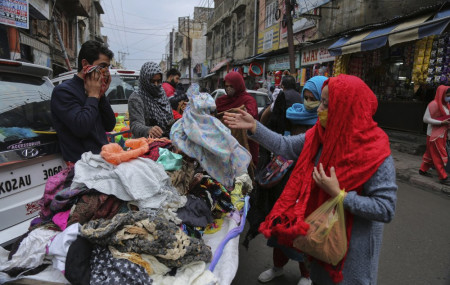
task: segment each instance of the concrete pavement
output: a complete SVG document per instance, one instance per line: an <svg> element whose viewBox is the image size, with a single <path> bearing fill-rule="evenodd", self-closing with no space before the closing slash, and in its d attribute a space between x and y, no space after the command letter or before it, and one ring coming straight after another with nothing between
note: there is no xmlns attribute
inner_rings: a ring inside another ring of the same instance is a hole
<svg viewBox="0 0 450 285"><path fill-rule="evenodd" d="M392 147L392 155L395 161L396 170L397 174L397 179L410 185L419 188L426 190L438 192L443 192L450 196L450 186L445 186L439 183L437 172L431 168L429 172L434 176L431 178L423 176L418 173L422 160L422 155L414 155L406 153L400 151L396 148Z"/></svg>

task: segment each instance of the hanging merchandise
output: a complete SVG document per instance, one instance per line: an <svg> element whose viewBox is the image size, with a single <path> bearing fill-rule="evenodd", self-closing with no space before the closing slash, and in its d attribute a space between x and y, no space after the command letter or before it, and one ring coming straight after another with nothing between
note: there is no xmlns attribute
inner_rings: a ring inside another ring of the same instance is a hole
<svg viewBox="0 0 450 285"><path fill-rule="evenodd" d="M282 76L282 71L278 71L276 72L275 73L275 86L279 86L281 82Z"/></svg>
<svg viewBox="0 0 450 285"><path fill-rule="evenodd" d="M430 36L418 41L417 41L415 49L414 58L414 63L412 77L412 81L416 84L414 85L427 83L426 82L428 71L428 66L430 61L431 55L432 47L434 36Z"/></svg>
<svg viewBox="0 0 450 285"><path fill-rule="evenodd" d="M249 75L256 77L257 76L261 76L263 72L263 69L261 65L257 63L252 63L250 66L249 71Z"/></svg>
<svg viewBox="0 0 450 285"><path fill-rule="evenodd" d="M356 76L360 78L363 78L363 69L364 65L363 58L361 57L355 57L350 60L350 62L348 70L348 74Z"/></svg>
<svg viewBox="0 0 450 285"><path fill-rule="evenodd" d="M432 48L430 56L429 64L427 72L429 73L426 79L426 83L431 86L445 85L449 83L450 69L450 48L448 47L450 35L447 33L435 38L432 44Z"/></svg>
<svg viewBox="0 0 450 285"><path fill-rule="evenodd" d="M336 56L334 67L334 72L333 76L337 76L341 74L347 74L347 70L350 59L350 55L342 55L340 56Z"/></svg>

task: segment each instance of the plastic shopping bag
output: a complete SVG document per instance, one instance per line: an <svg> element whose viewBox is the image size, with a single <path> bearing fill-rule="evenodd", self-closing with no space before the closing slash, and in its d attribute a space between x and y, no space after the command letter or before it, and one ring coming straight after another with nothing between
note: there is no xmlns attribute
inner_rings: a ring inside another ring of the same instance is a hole
<svg viewBox="0 0 450 285"><path fill-rule="evenodd" d="M343 203L346 191L342 190L339 195L328 200L306 218L304 221L310 224L310 228L306 236L300 236L295 239L293 243L294 247L315 258L322 261L333 265L337 265L345 255L347 251L347 243L345 217Z"/></svg>

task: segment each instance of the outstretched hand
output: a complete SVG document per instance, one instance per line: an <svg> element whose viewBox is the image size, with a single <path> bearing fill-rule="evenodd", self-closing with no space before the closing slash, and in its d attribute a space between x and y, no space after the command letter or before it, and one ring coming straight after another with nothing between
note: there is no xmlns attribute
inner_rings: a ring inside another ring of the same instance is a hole
<svg viewBox="0 0 450 285"><path fill-rule="evenodd" d="M230 128L235 129L242 129L249 130L253 133L257 132L256 131L256 121L253 117L253 116L246 112L240 109L237 110L238 113L225 112L224 116L223 116L225 124Z"/></svg>
<svg viewBox="0 0 450 285"><path fill-rule="evenodd" d="M336 197L340 192L341 191L334 167L330 167L330 176L327 176L323 168L323 166L321 162L319 165L319 169L316 167L314 167L313 176L313 178L317 185L318 186L332 197Z"/></svg>

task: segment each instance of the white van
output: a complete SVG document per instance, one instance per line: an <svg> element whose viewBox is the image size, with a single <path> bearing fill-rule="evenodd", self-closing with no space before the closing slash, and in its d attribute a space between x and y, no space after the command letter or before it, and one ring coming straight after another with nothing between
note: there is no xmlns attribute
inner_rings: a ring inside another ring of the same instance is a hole
<svg viewBox="0 0 450 285"><path fill-rule="evenodd" d="M139 76L140 72L135 70L117 69L110 69L110 72L112 80L109 88L105 94L109 101L111 105L113 110L120 115L125 115L128 110L128 100L130 96L133 92L138 90ZM56 77L51 80L54 85L56 86L67 80L72 78L77 72L76 70L63 73Z"/></svg>
<svg viewBox="0 0 450 285"><path fill-rule="evenodd" d="M38 215L40 209L37 201L43 196L46 182L49 177L57 173L65 167L60 151L56 133L52 126L50 104L51 93L54 87L48 78L51 74L52 70L43 66L16 61L0 59L0 212L0 246L4 247L14 242L16 238L27 232L30 225L30 221Z"/></svg>

